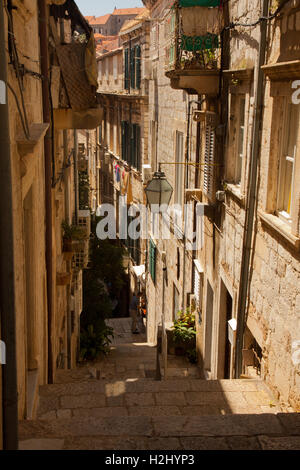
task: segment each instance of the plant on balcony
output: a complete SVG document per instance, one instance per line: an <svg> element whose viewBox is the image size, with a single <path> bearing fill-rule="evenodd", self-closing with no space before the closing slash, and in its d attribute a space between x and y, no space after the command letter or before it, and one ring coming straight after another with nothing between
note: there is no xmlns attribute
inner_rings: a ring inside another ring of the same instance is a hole
<svg viewBox="0 0 300 470"><path fill-rule="evenodd" d="M63 238L63 251L66 252L76 252L76 249L81 246L87 239L87 236L85 230L80 227L76 225L71 225L69 224L65 221L62 222Z"/></svg>

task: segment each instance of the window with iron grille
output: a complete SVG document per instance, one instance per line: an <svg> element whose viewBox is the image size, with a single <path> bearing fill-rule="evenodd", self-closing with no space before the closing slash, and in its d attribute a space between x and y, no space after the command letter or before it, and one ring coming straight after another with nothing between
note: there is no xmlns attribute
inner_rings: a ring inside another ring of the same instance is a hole
<svg viewBox="0 0 300 470"><path fill-rule="evenodd" d="M156 246L152 240L150 238L149 245L149 271L152 279L155 284L156 278Z"/></svg>
<svg viewBox="0 0 300 470"><path fill-rule="evenodd" d="M203 189L208 197L212 197L213 193L214 185L214 174L215 152L215 131L212 125L206 125L205 140L204 168L204 172Z"/></svg>

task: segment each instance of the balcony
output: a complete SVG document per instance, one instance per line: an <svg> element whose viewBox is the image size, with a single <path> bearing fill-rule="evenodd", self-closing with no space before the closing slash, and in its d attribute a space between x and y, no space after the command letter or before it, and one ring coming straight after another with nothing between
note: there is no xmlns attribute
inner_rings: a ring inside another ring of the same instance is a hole
<svg viewBox="0 0 300 470"><path fill-rule="evenodd" d="M165 72L167 77L170 78L172 88L177 89L182 89L191 94L196 94L217 95L219 91L220 70L221 62L221 46L220 35L223 25L222 11L220 8L220 1L214 0L177 0L174 3L167 17L165 35L166 44L165 49Z"/></svg>

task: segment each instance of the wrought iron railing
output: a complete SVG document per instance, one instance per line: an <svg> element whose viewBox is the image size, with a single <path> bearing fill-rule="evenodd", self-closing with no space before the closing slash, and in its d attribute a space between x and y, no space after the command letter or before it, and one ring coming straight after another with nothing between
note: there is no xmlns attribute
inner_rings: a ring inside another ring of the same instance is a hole
<svg viewBox="0 0 300 470"><path fill-rule="evenodd" d="M220 33L222 26L222 10L217 7L212 8L194 7L193 6L188 8L180 6L180 0L176 0L171 8L165 23L165 66L166 72L184 70L216 70L220 67L221 53Z"/></svg>

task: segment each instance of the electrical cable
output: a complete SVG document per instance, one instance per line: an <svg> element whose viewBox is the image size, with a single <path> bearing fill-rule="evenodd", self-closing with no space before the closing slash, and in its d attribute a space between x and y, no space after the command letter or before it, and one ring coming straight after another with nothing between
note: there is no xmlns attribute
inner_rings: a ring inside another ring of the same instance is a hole
<svg viewBox="0 0 300 470"><path fill-rule="evenodd" d="M15 57L12 57L13 63L15 70L18 82L20 92L23 111L23 115L22 124L24 128L24 124L25 125L26 131L25 135L28 139L29 137L29 128L26 109L24 99L23 91L21 82L20 71L20 64L19 62L17 50L15 42L15 38L13 32L13 23L11 15L9 11L8 10L6 2L4 6L7 15L10 29L12 33L11 35L12 37L11 43L12 49L12 55ZM19 110L19 105L18 108ZM19 112L20 114L20 109Z"/></svg>
<svg viewBox="0 0 300 470"><path fill-rule="evenodd" d="M20 117L24 133L27 140L31 139L30 138L29 131L26 127L26 125L22 113L18 99L17 94L9 83L7 83L8 90L9 89L12 93L14 97Z"/></svg>

